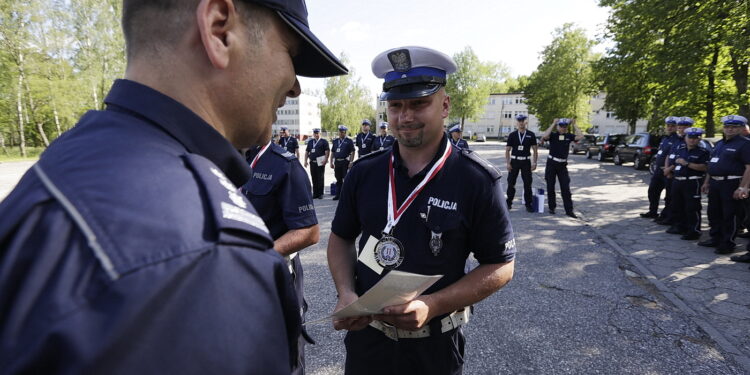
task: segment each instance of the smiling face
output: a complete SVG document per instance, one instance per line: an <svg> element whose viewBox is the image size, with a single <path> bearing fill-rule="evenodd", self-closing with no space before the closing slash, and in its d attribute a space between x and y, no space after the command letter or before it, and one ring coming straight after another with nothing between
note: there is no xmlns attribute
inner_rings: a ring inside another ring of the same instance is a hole
<svg viewBox="0 0 750 375"><path fill-rule="evenodd" d="M443 88L434 94L426 97L409 99L393 100L388 100L388 118L393 135L397 138L400 146L411 148L417 148L429 146L439 141L443 134L443 120L448 116L450 108L450 99Z"/></svg>
<svg viewBox="0 0 750 375"><path fill-rule="evenodd" d="M730 125L726 126L726 124L723 128L723 131L727 139L730 139L742 133L744 126L734 125Z"/></svg>

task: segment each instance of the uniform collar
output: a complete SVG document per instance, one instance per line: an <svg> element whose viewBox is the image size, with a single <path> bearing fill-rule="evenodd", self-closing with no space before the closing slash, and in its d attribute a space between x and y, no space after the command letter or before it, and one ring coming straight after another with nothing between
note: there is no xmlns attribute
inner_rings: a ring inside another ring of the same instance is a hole
<svg viewBox="0 0 750 375"><path fill-rule="evenodd" d="M149 121L170 135L186 148L188 152L204 156L218 166L237 187L242 186L250 179L251 175L249 167L243 158L225 138L210 125L184 105L169 97L149 87L133 81L118 78L113 85L105 100L107 110L124 111L130 112Z"/></svg>
<svg viewBox="0 0 750 375"><path fill-rule="evenodd" d="M438 160L442 155L445 150L445 147L448 146L446 139L448 137L447 133L443 133L443 137L441 139L439 148L436 153L432 160L418 173L411 177L412 179L419 178L423 178L432 167ZM396 141L393 146L392 150L394 157L394 168L397 172L402 174L408 178L408 168L404 165L399 152L399 145ZM457 149L452 150L456 151Z"/></svg>

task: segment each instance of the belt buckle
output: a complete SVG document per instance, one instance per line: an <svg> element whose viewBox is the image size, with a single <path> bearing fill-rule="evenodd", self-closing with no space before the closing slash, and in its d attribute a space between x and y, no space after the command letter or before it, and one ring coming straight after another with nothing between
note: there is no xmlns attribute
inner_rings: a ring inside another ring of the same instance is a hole
<svg viewBox="0 0 750 375"><path fill-rule="evenodd" d="M398 328L389 324L384 322L380 322L381 327L383 328L382 332L389 338L395 341L398 341L399 337L398 332Z"/></svg>

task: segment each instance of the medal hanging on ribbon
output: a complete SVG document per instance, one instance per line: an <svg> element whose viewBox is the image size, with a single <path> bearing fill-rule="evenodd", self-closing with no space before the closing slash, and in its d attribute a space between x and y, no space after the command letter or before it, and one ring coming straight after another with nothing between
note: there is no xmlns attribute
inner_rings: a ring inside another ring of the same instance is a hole
<svg viewBox="0 0 750 375"><path fill-rule="evenodd" d="M394 228L404 213L414 201L424 188L428 182L432 180L442 168L450 155L452 148L447 140L445 150L440 158L431 168L423 179L408 196L400 207L396 208L396 193L393 162L394 162L394 156L392 151L389 166L389 188L387 200L388 204L387 211L387 224L383 231L383 235L375 246L374 253L376 262L384 268L391 270L396 268L403 262L405 251L403 244L392 234Z"/></svg>
<svg viewBox="0 0 750 375"><path fill-rule="evenodd" d="M263 147L254 158L252 162L251 163L251 168L255 168L256 165L261 156L265 153L271 144L271 141L269 141L269 143L264 146Z"/></svg>

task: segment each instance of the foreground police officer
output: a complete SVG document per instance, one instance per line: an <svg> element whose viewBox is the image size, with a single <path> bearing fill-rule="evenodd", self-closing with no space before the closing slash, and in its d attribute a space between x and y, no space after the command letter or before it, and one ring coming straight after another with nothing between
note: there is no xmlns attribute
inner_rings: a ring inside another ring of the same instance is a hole
<svg viewBox="0 0 750 375"><path fill-rule="evenodd" d="M550 214L555 214L556 204L555 183L555 179L559 180L561 194L566 215L575 218L578 216L573 212L573 206L570 188L570 179L567 167L567 159L569 151L569 144L573 141L578 141L583 138L581 131L575 124L575 119L561 118L559 119L554 119L552 124L542 136L542 141L549 141L549 154L545 169L545 177L548 193L548 205ZM574 126L575 134L568 133L568 125Z"/></svg>
<svg viewBox="0 0 750 375"><path fill-rule="evenodd" d="M463 139L462 135L462 131L460 125L456 124L449 129L449 133L451 137L450 142L455 146L462 149L469 149L467 141Z"/></svg>
<svg viewBox="0 0 750 375"><path fill-rule="evenodd" d="M403 47L387 51L376 57L372 64L374 75L385 79L381 100L388 100L388 115L393 133L398 141L391 150L377 152L356 162L348 175L333 222L328 251L329 266L339 295L337 310L348 305L393 269L422 274L445 275L422 295L405 304L386 307L381 315L334 320L334 328L349 330L345 341L347 353L346 372L350 374L460 374L463 365L464 339L460 325L466 322L471 305L494 293L512 278L514 264L515 244L498 171L471 151L452 146L443 129L443 121L450 113L450 100L444 89L447 74L457 69L451 58L441 52L421 47ZM481 265L464 275L464 265L470 251ZM354 241L360 233L359 259ZM374 200L366 197L385 197L389 199Z"/></svg>
<svg viewBox="0 0 750 375"><path fill-rule="evenodd" d="M708 212L710 228L710 238L697 244L708 247L716 247L715 254L729 254L735 251L735 238L737 230L737 220L736 216L739 203L737 200L747 198L750 184L750 140L740 135L747 122L747 118L737 115L730 115L722 118L725 139L718 142L713 150L708 166L708 174L702 187L702 191L708 194Z"/></svg>
<svg viewBox="0 0 750 375"><path fill-rule="evenodd" d="M345 125L339 125L338 128L339 134L339 138L332 141L333 156L330 165L334 172L336 180L336 193L333 199L338 201L344 178L348 171L350 163L353 162L355 150L354 142L346 136L348 129Z"/></svg>
<svg viewBox="0 0 750 375"><path fill-rule="evenodd" d="M356 137L356 144L358 152L358 156L361 157L366 155L373 151L373 144L375 137L370 131L371 122L367 119L363 119L361 126L361 131Z"/></svg>
<svg viewBox="0 0 750 375"><path fill-rule="evenodd" d="M648 212L639 215L644 218L665 219L668 210L666 208L671 200L671 179L667 179L663 171L666 159L672 147L679 139L676 133L677 117L671 115L665 119L665 134L660 142L657 153L652 162L657 167L651 177L648 190L649 208ZM666 189L665 200L665 207L659 215L658 209L661 198L661 192Z"/></svg>
<svg viewBox="0 0 750 375"><path fill-rule="evenodd" d="M299 144L297 138L290 135L288 131L288 127L282 126L280 129L280 134L278 144L291 153L294 154L297 159L299 159Z"/></svg>
<svg viewBox="0 0 750 375"><path fill-rule="evenodd" d="M328 76L347 72L307 28L305 2L208 0L192 1L124 1L123 5L123 24L127 49L126 79L116 81L105 100L106 110L88 112L75 127L55 141L0 206L0 373L127 374L161 374L242 373L289 374L295 353L300 321L299 308L283 258L270 249L274 244L264 223L237 188L250 179L250 169L237 150L269 142L276 108L288 97L297 97L301 91L295 75Z"/></svg>
<svg viewBox="0 0 750 375"><path fill-rule="evenodd" d="M310 183L305 171L296 156L277 144L270 142L266 145L252 148L246 154L247 160L252 170L252 177L241 189L268 227L270 234L274 241L274 249L287 259L299 303L302 308L301 316L303 322L308 305L304 298L303 269L297 252L319 241L319 227L311 194ZM306 342L315 343L307 334L304 327L298 341L298 354L293 373L304 374L305 367L304 350Z"/></svg>
<svg viewBox="0 0 750 375"><path fill-rule="evenodd" d="M526 115L520 114L516 116L517 125L517 129L509 134L505 151L506 167L509 173L508 179L507 198L507 203L508 209L511 209L513 199L516 191L515 186L519 172L521 173L524 190L524 200L527 212L533 212L532 203L532 172L537 168L538 152L538 148L535 134L527 129L528 120Z"/></svg>
<svg viewBox="0 0 750 375"><path fill-rule="evenodd" d="M381 122L379 128L380 126L380 135L374 139L373 150L383 150L391 147L395 141L395 139L392 135L388 134L388 122Z"/></svg>
<svg viewBox="0 0 750 375"><path fill-rule="evenodd" d="M673 223L666 233L682 234L681 240L696 240L701 237L701 187L708 167L709 151L699 146L700 139L704 131L700 128L687 128L685 132L685 144L679 147L675 152L672 188L671 206L673 210Z"/></svg>
<svg viewBox="0 0 750 375"><path fill-rule="evenodd" d="M305 167L310 167L311 181L312 179L313 198L321 200L324 192L324 181L325 167L328 161L330 153L330 148L326 139L320 139L320 128L313 128L313 137L308 140L305 155Z"/></svg>

